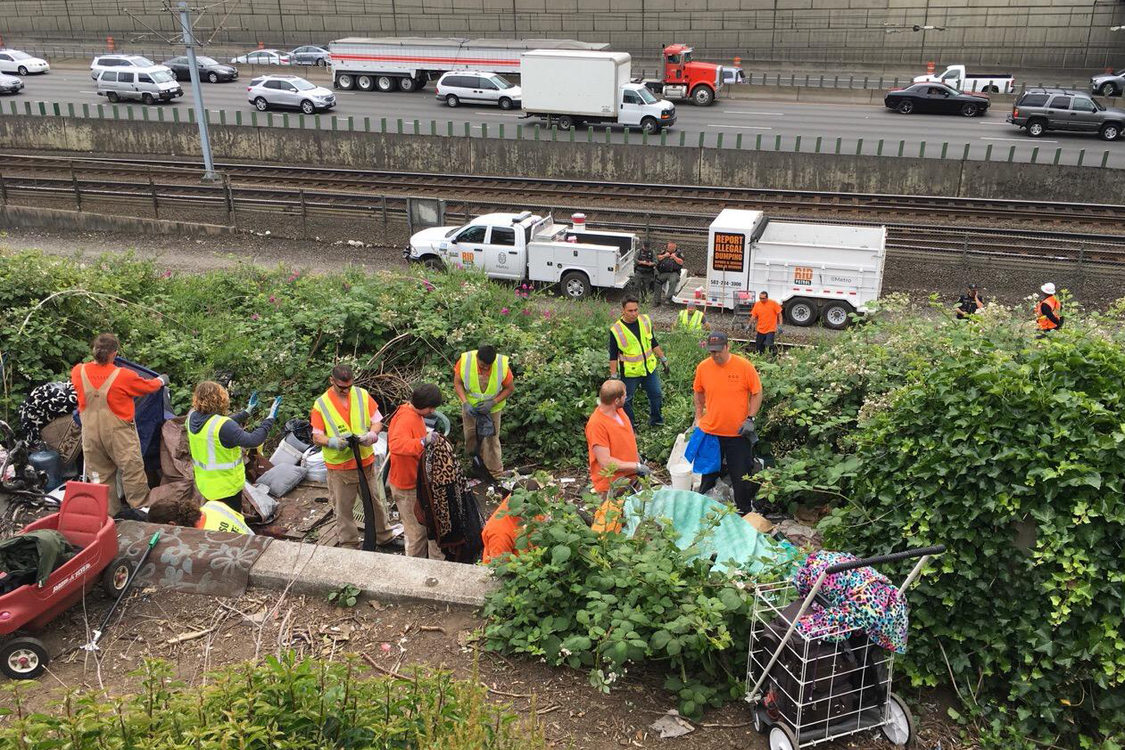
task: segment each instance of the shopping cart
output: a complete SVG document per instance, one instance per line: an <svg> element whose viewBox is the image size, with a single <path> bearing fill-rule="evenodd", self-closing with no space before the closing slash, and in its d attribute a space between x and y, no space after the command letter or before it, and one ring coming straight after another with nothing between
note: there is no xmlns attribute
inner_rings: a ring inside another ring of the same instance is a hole
<svg viewBox="0 0 1125 750"><path fill-rule="evenodd" d="M828 605L820 591L827 575L915 557L919 559L898 590L904 593L919 575L931 556L944 552L945 546L934 546L837 564L825 568L806 597L800 599L792 580L756 586L747 673L747 702L751 703L755 730L769 733L769 750L798 750L862 731L881 729L891 742L907 747L913 742L915 731L913 717L904 702L890 690L893 654L870 641L862 631L843 628L809 637L797 630L797 623L812 607Z"/></svg>

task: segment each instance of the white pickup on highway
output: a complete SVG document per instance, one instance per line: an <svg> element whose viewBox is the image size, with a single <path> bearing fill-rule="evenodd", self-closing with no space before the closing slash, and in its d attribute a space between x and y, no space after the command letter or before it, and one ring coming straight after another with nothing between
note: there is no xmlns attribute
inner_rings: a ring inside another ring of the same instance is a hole
<svg viewBox="0 0 1125 750"><path fill-rule="evenodd" d="M965 92L1000 93L1006 94L1014 92L1015 86L1014 76L1009 73L969 73L964 65L949 65L946 70L939 74L930 74L914 77L912 83L943 83L958 90Z"/></svg>
<svg viewBox="0 0 1125 750"><path fill-rule="evenodd" d="M493 213L480 216L460 227L435 227L415 233L404 256L410 261L423 263L434 268L456 267L481 269L489 278L557 284L565 296L576 299L587 298L595 288L624 288L632 276L639 239L632 233L595 231L586 228L583 214L574 214L574 226L555 223L552 216L541 217L528 211L521 213Z"/></svg>
<svg viewBox="0 0 1125 750"><path fill-rule="evenodd" d="M885 257L886 228L882 226L854 226L771 221L760 211L723 209L709 227L707 276L682 279L673 301L747 313L761 291L767 291L772 299L782 304L786 321L797 326L809 326L821 318L825 327L839 330L849 325L851 313L866 313L868 304L880 296Z"/></svg>

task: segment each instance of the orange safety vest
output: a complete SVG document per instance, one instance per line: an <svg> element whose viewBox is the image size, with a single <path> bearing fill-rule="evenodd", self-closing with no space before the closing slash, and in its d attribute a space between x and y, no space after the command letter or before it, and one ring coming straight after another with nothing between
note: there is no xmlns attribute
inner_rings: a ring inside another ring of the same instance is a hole
<svg viewBox="0 0 1125 750"><path fill-rule="evenodd" d="M1056 318L1059 318L1058 313L1061 306L1059 301L1054 295L1050 295L1040 302L1036 304L1036 311L1039 312L1043 303L1049 304ZM1037 325L1040 330L1052 330L1058 328L1057 324L1044 315L1038 313L1037 318Z"/></svg>

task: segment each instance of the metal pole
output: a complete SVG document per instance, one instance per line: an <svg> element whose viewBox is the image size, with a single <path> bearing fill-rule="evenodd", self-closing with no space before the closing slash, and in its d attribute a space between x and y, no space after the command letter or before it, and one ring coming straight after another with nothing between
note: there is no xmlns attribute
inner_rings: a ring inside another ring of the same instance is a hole
<svg viewBox="0 0 1125 750"><path fill-rule="evenodd" d="M186 48L196 118L200 135L205 171L203 181L216 181L217 177L214 170L206 113L204 108L198 70L194 48L194 39L189 16L189 8L186 2L179 2L178 5L183 41Z"/></svg>

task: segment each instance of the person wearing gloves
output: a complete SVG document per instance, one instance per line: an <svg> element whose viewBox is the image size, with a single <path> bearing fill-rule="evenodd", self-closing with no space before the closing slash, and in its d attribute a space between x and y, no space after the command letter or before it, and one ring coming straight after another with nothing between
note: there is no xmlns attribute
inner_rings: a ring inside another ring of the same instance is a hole
<svg viewBox="0 0 1125 750"><path fill-rule="evenodd" d="M761 407L763 396L760 378L754 366L744 358L731 353L726 332L714 331L709 334L706 344L711 356L697 366L693 385L696 433L692 439L708 440L709 436L717 439L720 458L718 470L704 473L699 492L705 493L714 487L723 472L723 464L729 474L736 505L740 514L752 512L753 487L749 478L753 471L753 447L757 440L754 419Z"/></svg>
<svg viewBox="0 0 1125 750"><path fill-rule="evenodd" d="M596 531L619 531L621 527L619 497L632 483L633 477L643 477L651 474L651 469L641 461L631 421L623 409L626 397L625 385L619 380L611 379L604 382L599 390L597 406L588 420L585 430L588 448L589 472L594 489L604 501L596 513L592 528Z"/></svg>
<svg viewBox="0 0 1125 750"><path fill-rule="evenodd" d="M357 454L373 500L377 550L388 552L402 551L403 544L389 524L388 514L375 489L374 445L382 428L382 417L377 404L366 390L354 385L354 373L350 366L338 363L331 371L329 378L330 387L314 404L310 414L313 442L321 447L327 470L327 484L330 498L333 504L338 546L356 548L360 546L360 537L353 515L359 491L359 473L356 469ZM357 443L354 451L349 439L354 437Z"/></svg>
<svg viewBox="0 0 1125 750"><path fill-rule="evenodd" d="M479 451L485 466L493 478L499 479L503 475L502 450L499 435L502 409L514 390L514 380L507 356L497 354L495 347L486 344L475 350L463 352L454 366L454 390L462 405L463 431L466 453L472 455Z"/></svg>
<svg viewBox="0 0 1125 750"><path fill-rule="evenodd" d="M126 504L131 508L142 508L148 496L149 486L136 427L134 398L156 392L168 384L167 375L145 380L132 370L116 366L114 362L120 348L117 336L103 332L92 341L93 362L79 363L72 368L71 380L76 392L81 423L81 436L85 472L91 482L105 484L110 487L108 511L115 516L123 508L114 488L120 471Z"/></svg>
<svg viewBox="0 0 1125 750"><path fill-rule="evenodd" d="M1038 300L1036 304L1036 322L1039 337L1045 336L1049 332L1062 327L1061 304L1055 295L1057 290L1053 282L1047 282L1041 286Z"/></svg>
<svg viewBox="0 0 1125 750"><path fill-rule="evenodd" d="M188 441L194 472L195 487L206 501L222 502L238 513L242 512L242 493L246 480L243 449L251 449L262 445L275 422L281 401L281 396L275 398L268 415L254 430L248 431L242 426L258 407L258 393L253 393L245 410L229 416L230 400L227 389L215 381L205 380L196 385L186 423Z"/></svg>
<svg viewBox="0 0 1125 750"><path fill-rule="evenodd" d="M634 396L638 386L643 386L649 401L649 424L656 427L663 426L661 382L656 371L658 362L666 375L670 372L666 356L656 338L650 316L639 314L639 303L636 297L627 296L622 303L622 316L610 327L609 344L609 374L612 379L623 378L626 390L625 411L631 424L635 424L633 405Z"/></svg>
<svg viewBox="0 0 1125 750"><path fill-rule="evenodd" d="M423 383L414 388L409 402L400 405L391 419L388 434L388 447L390 462L388 482L405 531L407 556L443 560L445 556L436 542L429 540L426 528L417 518L415 508L418 502L417 490L419 462L426 448L435 438L433 430L426 425L425 418L431 415L443 401L442 394L435 384Z"/></svg>

